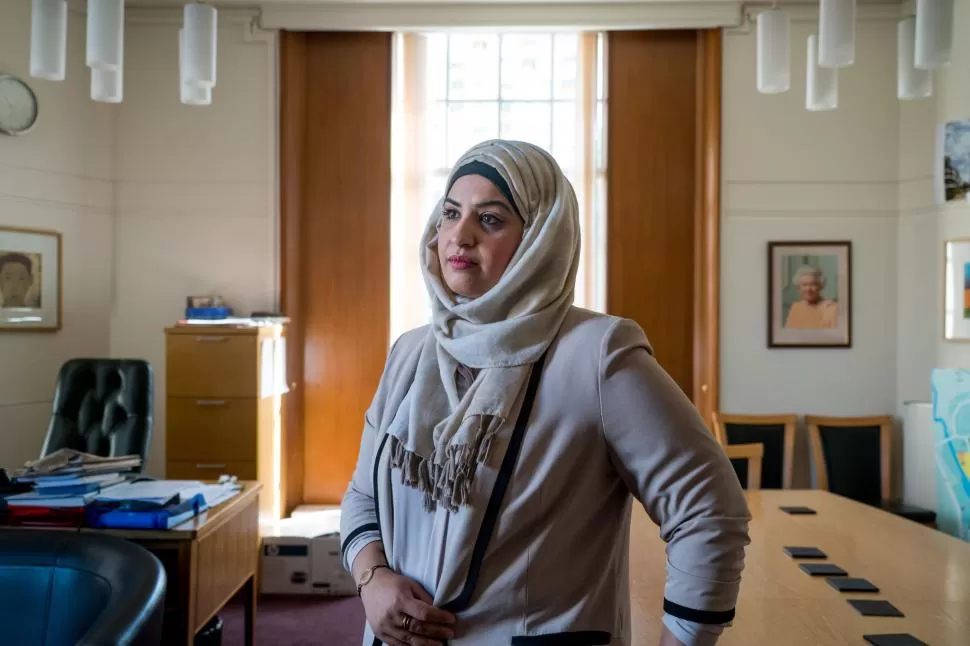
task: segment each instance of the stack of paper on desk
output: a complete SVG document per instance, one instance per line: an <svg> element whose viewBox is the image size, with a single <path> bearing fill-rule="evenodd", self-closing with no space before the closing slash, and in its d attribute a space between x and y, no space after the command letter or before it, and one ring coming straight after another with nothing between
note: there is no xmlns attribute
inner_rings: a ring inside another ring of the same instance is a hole
<svg viewBox="0 0 970 646"><path fill-rule="evenodd" d="M33 490L5 497L7 504L14 507L66 508L86 507L103 489L125 482L129 471L141 465L141 458L136 455L115 457L102 457L68 449L62 449L40 459L27 462L24 468L15 473L15 482L32 484Z"/></svg>
<svg viewBox="0 0 970 646"><path fill-rule="evenodd" d="M242 488L238 484L204 484L198 481L162 480L122 483L102 490L95 500L99 502L130 502L135 501L163 505L192 499L196 495L202 495L207 507L215 506L230 498Z"/></svg>
<svg viewBox="0 0 970 646"><path fill-rule="evenodd" d="M19 479L25 480L47 475L80 474L89 475L99 473L118 473L132 470L140 466L142 462L141 457L137 455L131 455L111 457L104 457L69 449L61 449L39 459L26 462L24 467L13 474Z"/></svg>
<svg viewBox="0 0 970 646"><path fill-rule="evenodd" d="M102 490L89 507L88 521L91 525L97 527L144 529L170 529L192 518L198 514L230 498L241 490L241 486L232 483L220 484L204 484L198 481L157 480L149 481L126 482Z"/></svg>

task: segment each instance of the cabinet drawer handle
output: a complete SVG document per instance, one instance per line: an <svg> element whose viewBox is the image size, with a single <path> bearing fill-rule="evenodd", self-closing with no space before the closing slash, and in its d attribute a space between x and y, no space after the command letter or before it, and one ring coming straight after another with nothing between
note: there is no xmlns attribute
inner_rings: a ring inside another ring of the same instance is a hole
<svg viewBox="0 0 970 646"><path fill-rule="evenodd" d="M224 342L228 340L228 336L198 336L196 338L197 342L204 343L213 343Z"/></svg>
<svg viewBox="0 0 970 646"><path fill-rule="evenodd" d="M225 469L227 465L224 463L198 463L195 468L202 469Z"/></svg>
<svg viewBox="0 0 970 646"><path fill-rule="evenodd" d="M197 400L197 406L202 407L218 407L225 406L226 401L222 400Z"/></svg>

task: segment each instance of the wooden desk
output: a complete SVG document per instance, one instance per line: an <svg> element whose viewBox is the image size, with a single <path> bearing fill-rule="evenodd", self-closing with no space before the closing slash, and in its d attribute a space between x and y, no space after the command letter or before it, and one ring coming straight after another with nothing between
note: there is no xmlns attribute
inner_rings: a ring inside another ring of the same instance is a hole
<svg viewBox="0 0 970 646"><path fill-rule="evenodd" d="M245 482L242 491L229 500L170 530L142 530L81 528L82 532L100 532L132 540L147 548L161 560L167 574L163 644L192 646L195 635L240 590L245 590L245 645L252 646L256 606L259 539L258 528L259 493L262 485L256 482Z"/></svg>
<svg viewBox="0 0 970 646"><path fill-rule="evenodd" d="M932 646L966 646L970 641L970 544L911 521L821 490L762 490L746 494L753 517L736 618L718 642L718 646L786 645L791 646L867 645L862 634L885 633L909 633ZM661 629L665 552L656 527L639 506L635 506L631 532L631 616L634 646L657 646ZM827 561L841 566L851 576L867 578L880 588L880 593L842 593L829 586L823 577L810 577L782 550L785 545L818 547L828 555ZM906 616L902 618L863 617L846 601L851 598L884 599L896 606ZM778 508L784 505L805 505L819 512L813 516L790 516Z"/></svg>

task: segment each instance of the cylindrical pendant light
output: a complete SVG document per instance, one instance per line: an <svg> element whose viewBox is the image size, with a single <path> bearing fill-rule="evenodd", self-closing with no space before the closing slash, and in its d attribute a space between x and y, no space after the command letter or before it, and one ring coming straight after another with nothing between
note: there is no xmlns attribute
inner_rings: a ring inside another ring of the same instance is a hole
<svg viewBox="0 0 970 646"><path fill-rule="evenodd" d="M30 76L51 81L61 81L65 80L66 60L66 46L68 15L67 0L33 0L32 5L30 56Z"/></svg>
<svg viewBox="0 0 970 646"><path fill-rule="evenodd" d="M87 11L87 27L86 60L88 67L93 69L112 70L120 70L124 46L124 0L88 0Z"/></svg>
<svg viewBox="0 0 970 646"><path fill-rule="evenodd" d="M213 7L200 4L186 4L184 8L185 67L186 71L185 79L190 85L213 88L216 84L217 54L217 10Z"/></svg>
<svg viewBox="0 0 970 646"><path fill-rule="evenodd" d="M91 68L91 97L94 101L106 103L120 103L123 98L123 70L120 66L118 70Z"/></svg>
<svg viewBox="0 0 970 646"><path fill-rule="evenodd" d="M757 81L758 91L765 94L772 94L784 92L790 89L790 18L788 12L778 9L762 11L757 17Z"/></svg>
<svg viewBox="0 0 970 646"><path fill-rule="evenodd" d="M915 54L914 59L916 68L925 70L941 68L950 63L952 55L954 12L954 0L917 0L916 5L915 34Z"/></svg>
<svg viewBox="0 0 970 646"><path fill-rule="evenodd" d="M184 29L179 29L179 72L180 103L187 105L211 105L212 88L195 85L190 82L187 75L186 62L186 42Z"/></svg>
<svg viewBox="0 0 970 646"><path fill-rule="evenodd" d="M816 35L808 36L807 55L806 96L806 108L810 111L823 111L836 109L838 100L838 69L821 67L818 62L818 44Z"/></svg>
<svg viewBox="0 0 970 646"><path fill-rule="evenodd" d="M897 97L902 100L910 100L926 98L932 95L932 71L917 69L914 64L915 37L916 31L916 19L911 16L899 21L897 36Z"/></svg>
<svg viewBox="0 0 970 646"><path fill-rule="evenodd" d="M855 34L856 0L820 0L818 46L818 64L824 68L838 68L854 64L855 48Z"/></svg>

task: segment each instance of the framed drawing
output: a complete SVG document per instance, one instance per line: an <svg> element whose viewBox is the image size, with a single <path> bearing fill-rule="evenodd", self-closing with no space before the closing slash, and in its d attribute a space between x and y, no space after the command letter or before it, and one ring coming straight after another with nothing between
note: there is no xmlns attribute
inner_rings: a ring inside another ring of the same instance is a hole
<svg viewBox="0 0 970 646"><path fill-rule="evenodd" d="M851 287L851 241L785 241L768 243L768 348L851 348L852 314Z"/></svg>
<svg viewBox="0 0 970 646"><path fill-rule="evenodd" d="M970 120L948 121L939 126L937 161L936 198L938 203L970 201Z"/></svg>
<svg viewBox="0 0 970 646"><path fill-rule="evenodd" d="M946 240L944 244L944 338L951 341L970 341L970 238Z"/></svg>
<svg viewBox="0 0 970 646"><path fill-rule="evenodd" d="M61 326L62 294L62 264L61 233L50 231L0 227L0 332L11 331L58 331Z"/></svg>

